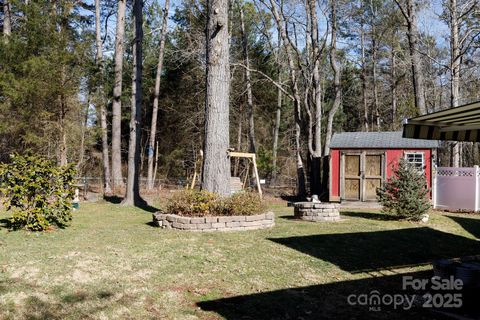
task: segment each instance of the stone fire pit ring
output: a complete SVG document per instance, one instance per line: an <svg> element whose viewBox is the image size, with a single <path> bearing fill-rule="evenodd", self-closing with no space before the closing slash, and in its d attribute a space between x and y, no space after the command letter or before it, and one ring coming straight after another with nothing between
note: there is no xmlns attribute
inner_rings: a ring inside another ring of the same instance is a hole
<svg viewBox="0 0 480 320"><path fill-rule="evenodd" d="M294 215L296 219L318 222L327 221L337 221L341 220L339 209L339 205L331 203L311 202L296 202L294 205Z"/></svg>
<svg viewBox="0 0 480 320"><path fill-rule="evenodd" d="M196 217L189 217L172 214L167 214L158 212L153 214L153 223L157 226L162 228L195 231L234 231L253 230L270 228L275 225L273 212L268 212L263 214L243 216L218 216Z"/></svg>

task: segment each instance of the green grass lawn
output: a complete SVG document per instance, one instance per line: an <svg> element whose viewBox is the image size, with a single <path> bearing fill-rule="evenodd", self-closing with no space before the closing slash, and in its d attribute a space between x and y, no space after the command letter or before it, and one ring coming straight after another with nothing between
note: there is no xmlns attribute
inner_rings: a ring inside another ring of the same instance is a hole
<svg viewBox="0 0 480 320"><path fill-rule="evenodd" d="M46 233L10 232L0 226L0 319L62 319L66 318L117 319L123 318L144 319L271 319L366 318L404 318L405 313L387 307L378 312L368 311L368 307L354 307L347 304L347 296L353 293L368 293L372 290L383 292L401 292L401 275L408 274L427 276L431 274L430 260L437 258L479 254L480 221L479 216L441 213L433 213L428 224L390 221L383 214L363 212L344 212L344 221L329 223L314 223L292 220L293 210L282 205L271 206L276 214L276 226L270 230L219 233L195 233L161 229L150 226L151 214L142 210L101 202L82 205L69 228ZM416 308L408 313L427 318L432 315ZM8 213L0 213L0 219L8 218Z"/></svg>

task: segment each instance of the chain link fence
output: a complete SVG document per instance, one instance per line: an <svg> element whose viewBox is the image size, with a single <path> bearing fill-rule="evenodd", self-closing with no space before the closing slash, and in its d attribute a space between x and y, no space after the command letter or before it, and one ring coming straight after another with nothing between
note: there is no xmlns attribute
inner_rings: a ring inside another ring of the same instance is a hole
<svg viewBox="0 0 480 320"><path fill-rule="evenodd" d="M155 179L153 189L147 189L147 178L140 178L140 189L143 194L156 193L162 190L179 190L190 186L192 180L181 176L181 178ZM91 176L78 176L76 179L76 186L81 190L80 193L86 198L88 193L104 194L103 178ZM294 192L296 185L296 180L289 177L277 177L276 182L272 182L268 179L266 179L264 184L262 184L262 189L274 194L281 193L289 193ZM124 192L124 188L127 179L123 178L119 184L119 181L112 180L112 188L115 194L121 194ZM196 188L200 188L201 182L197 179L195 186ZM253 179L249 187L254 188Z"/></svg>

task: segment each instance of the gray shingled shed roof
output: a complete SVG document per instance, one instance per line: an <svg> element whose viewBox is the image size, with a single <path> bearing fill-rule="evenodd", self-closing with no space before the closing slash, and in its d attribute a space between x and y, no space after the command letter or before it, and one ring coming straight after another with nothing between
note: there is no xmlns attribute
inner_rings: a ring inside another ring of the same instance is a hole
<svg viewBox="0 0 480 320"><path fill-rule="evenodd" d="M403 148L438 148L440 143L436 140L427 140L407 138L402 138L402 131L397 132L354 132L336 133L333 135L330 147L333 148L380 148L384 149Z"/></svg>

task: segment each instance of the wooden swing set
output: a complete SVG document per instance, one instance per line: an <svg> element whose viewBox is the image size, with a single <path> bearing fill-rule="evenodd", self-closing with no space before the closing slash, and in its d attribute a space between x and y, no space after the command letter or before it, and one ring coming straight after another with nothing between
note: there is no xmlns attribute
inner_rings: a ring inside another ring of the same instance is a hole
<svg viewBox="0 0 480 320"><path fill-rule="evenodd" d="M252 171L260 198L262 198L263 194L261 187L256 160L256 153L246 153L242 152L228 151L229 158L246 159L249 163L245 166L245 170L239 175L243 175L243 179L240 177L231 177L230 182L232 192L237 192L245 189L249 180L250 171L250 167L254 167ZM204 152L200 151L200 155L195 162L194 167L194 173L191 182L188 186L189 189L194 189L195 187L196 181L200 173L203 157L203 153Z"/></svg>

